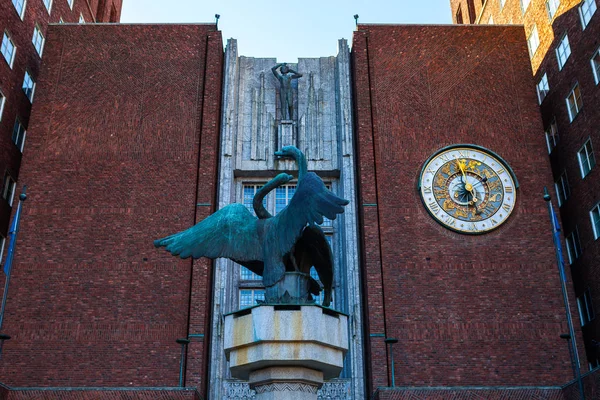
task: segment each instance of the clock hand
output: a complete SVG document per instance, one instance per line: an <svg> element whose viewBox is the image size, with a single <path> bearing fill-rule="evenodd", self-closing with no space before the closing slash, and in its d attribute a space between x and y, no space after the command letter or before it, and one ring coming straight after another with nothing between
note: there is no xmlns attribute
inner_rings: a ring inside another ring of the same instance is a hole
<svg viewBox="0 0 600 400"><path fill-rule="evenodd" d="M479 181L472 186L474 186L481 185L486 182L487 182L487 177L485 177L480 181Z"/></svg>
<svg viewBox="0 0 600 400"><path fill-rule="evenodd" d="M468 205L474 205L478 200L476 196L476 189L475 191L472 187L469 191L468 189L468 193L470 193L472 198L468 203L470 204Z"/></svg>
<svg viewBox="0 0 600 400"><path fill-rule="evenodd" d="M476 195L476 189L475 191L472 183L466 181L466 177L465 175L465 180L464 189L470 193L471 193L472 198L472 202L474 203L478 201Z"/></svg>
<svg viewBox="0 0 600 400"><path fill-rule="evenodd" d="M468 206L467 207L471 205L474 207L474 214L476 215L480 215L482 211L478 208L477 204L478 200L476 196L477 191L475 190L477 189L472 188L472 189L470 192L472 196L472 200L468 202Z"/></svg>
<svg viewBox="0 0 600 400"><path fill-rule="evenodd" d="M459 168L463 176L463 182L466 183L466 175L465 171L461 162L457 159L456 161Z"/></svg>
<svg viewBox="0 0 600 400"><path fill-rule="evenodd" d="M487 176L478 181L474 184L470 185L470 189L471 188L469 191L473 197L473 203L476 203L478 200L476 196L477 190L474 188L478 185L483 185L483 183L487 182ZM465 184L465 187L468 191L468 189Z"/></svg>

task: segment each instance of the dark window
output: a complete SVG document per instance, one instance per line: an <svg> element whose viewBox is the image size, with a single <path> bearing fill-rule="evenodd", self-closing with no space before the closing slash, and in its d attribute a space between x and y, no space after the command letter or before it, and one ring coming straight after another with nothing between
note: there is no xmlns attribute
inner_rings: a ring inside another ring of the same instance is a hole
<svg viewBox="0 0 600 400"><path fill-rule="evenodd" d="M559 208L563 205L570 196L570 188L567 177L566 169L555 182L555 186Z"/></svg>
<svg viewBox="0 0 600 400"><path fill-rule="evenodd" d="M106 0L99 0L96 15L96 22L105 22L104 18L106 6Z"/></svg>
<svg viewBox="0 0 600 400"><path fill-rule="evenodd" d="M475 7L474 0L467 0L468 11L469 17L469 23L472 24L475 22L476 18Z"/></svg>
<svg viewBox="0 0 600 400"><path fill-rule="evenodd" d="M461 6L459 5L455 16L457 25L458 24L463 24L463 20Z"/></svg>
<svg viewBox="0 0 600 400"><path fill-rule="evenodd" d="M568 235L565 238L569 263L572 264L581 256L582 250L581 246L578 231L576 226L575 229Z"/></svg>
<svg viewBox="0 0 600 400"><path fill-rule="evenodd" d="M589 174L591 170L596 164L595 156L593 150L591 143L591 139L588 139L582 148L578 151L578 156L582 177L583 178Z"/></svg>
<svg viewBox="0 0 600 400"><path fill-rule="evenodd" d="M25 73L22 88L29 101L32 102L35 88L35 82L32 77L30 73L26 69Z"/></svg>
<svg viewBox="0 0 600 400"><path fill-rule="evenodd" d="M585 326L595 318L595 314L592 302L591 294L589 288L587 288L583 295L577 298L578 309L582 326Z"/></svg>
<svg viewBox="0 0 600 400"><path fill-rule="evenodd" d="M117 18L118 20L117 10L114 4L112 4L109 22L114 23L118 22Z"/></svg>
<svg viewBox="0 0 600 400"><path fill-rule="evenodd" d="M16 184L16 183L13 178L12 178L8 172L5 173L4 181L4 185L3 189L2 196L9 204L11 206L12 206L13 198L15 190Z"/></svg>
<svg viewBox="0 0 600 400"><path fill-rule="evenodd" d="M13 127L12 141L14 142L14 143L19 149L22 153L26 135L26 131L25 127L21 124L20 120L17 118Z"/></svg>
<svg viewBox="0 0 600 400"><path fill-rule="evenodd" d="M6 101L6 97L4 96L2 92L0 92L0 121L2 120L2 116L5 102Z"/></svg>
<svg viewBox="0 0 600 400"><path fill-rule="evenodd" d="M2 258L4 254L4 251L6 240L4 236L0 234L0 263L2 260Z"/></svg>

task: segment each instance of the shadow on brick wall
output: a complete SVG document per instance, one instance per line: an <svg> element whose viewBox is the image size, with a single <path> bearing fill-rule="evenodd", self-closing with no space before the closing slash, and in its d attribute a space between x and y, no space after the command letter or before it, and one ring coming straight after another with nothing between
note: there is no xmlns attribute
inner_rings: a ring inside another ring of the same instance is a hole
<svg viewBox="0 0 600 400"><path fill-rule="evenodd" d="M180 388L176 387L154 388L55 388L10 388L0 383L0 400L54 400L58 398L65 400L203 400L196 388Z"/></svg>
<svg viewBox="0 0 600 400"><path fill-rule="evenodd" d="M585 395L585 399L598 399L600 395L600 369L596 369L583 375L583 380ZM574 381L567 385L563 388L564 396L564 400L576 400L580 399L578 387L577 383Z"/></svg>
<svg viewBox="0 0 600 400"><path fill-rule="evenodd" d="M0 400L6 400L8 399L8 395L9 391L8 388L1 384L0 385Z"/></svg>
<svg viewBox="0 0 600 400"><path fill-rule="evenodd" d="M378 388L374 396L373 400L441 400L448 399L459 400L476 399L497 400L520 399L553 400L564 400L562 388L558 387L543 387L539 388L533 387L467 387L445 388Z"/></svg>

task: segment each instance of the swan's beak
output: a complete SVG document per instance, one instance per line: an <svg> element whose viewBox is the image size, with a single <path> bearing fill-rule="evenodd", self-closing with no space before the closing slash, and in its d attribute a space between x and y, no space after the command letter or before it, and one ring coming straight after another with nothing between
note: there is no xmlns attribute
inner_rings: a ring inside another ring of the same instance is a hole
<svg viewBox="0 0 600 400"><path fill-rule="evenodd" d="M284 153L280 151L276 151L274 154L277 159L285 157L285 154Z"/></svg>

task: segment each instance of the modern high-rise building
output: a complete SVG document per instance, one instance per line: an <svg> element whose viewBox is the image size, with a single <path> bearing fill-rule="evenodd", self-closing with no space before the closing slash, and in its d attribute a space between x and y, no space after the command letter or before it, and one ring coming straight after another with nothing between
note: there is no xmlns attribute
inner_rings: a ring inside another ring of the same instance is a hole
<svg viewBox="0 0 600 400"><path fill-rule="evenodd" d="M545 137L554 179L552 195L557 200L562 218L567 260L570 264L579 315L578 323L583 333L587 363L591 369L600 367L600 318L596 318L594 309L600 309L600 277L598 273L600 262L600 171L596 163L600 140L600 17L597 11L597 0L572 1L568 0L499 0L488 1L469 0L451 0L454 22L458 24L524 24L524 38L527 42L538 102L541 109L543 128L538 134Z"/></svg>
<svg viewBox="0 0 600 400"><path fill-rule="evenodd" d="M62 23L119 22L121 12L122 0L0 0L0 35L2 35L0 63L0 177L1 181L0 206L0 260L4 250L12 207L16 197L15 192L16 184L19 180L19 172L23 153L27 147L27 135L31 109L35 101L36 87L39 80L40 65L45 54L44 49L48 36L47 29L49 24Z"/></svg>

